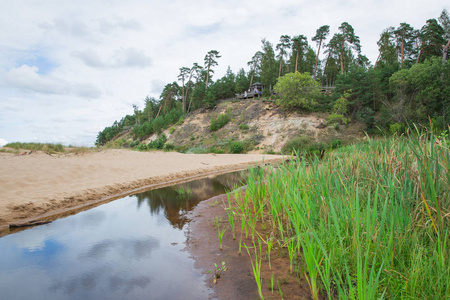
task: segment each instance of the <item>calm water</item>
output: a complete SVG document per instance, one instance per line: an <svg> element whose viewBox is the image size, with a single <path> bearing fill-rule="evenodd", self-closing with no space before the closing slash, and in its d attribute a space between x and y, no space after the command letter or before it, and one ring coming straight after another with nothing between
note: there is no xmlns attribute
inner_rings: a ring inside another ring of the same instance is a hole
<svg viewBox="0 0 450 300"><path fill-rule="evenodd" d="M171 187L154 190L116 200L70 217L58 220L46 225L36 227L0 238L0 299L202 299L206 299L210 292L205 283L206 276L194 268L194 262L186 251L182 251L190 225L185 214L201 201L239 185L240 173L231 173L211 178L203 179Z"/></svg>

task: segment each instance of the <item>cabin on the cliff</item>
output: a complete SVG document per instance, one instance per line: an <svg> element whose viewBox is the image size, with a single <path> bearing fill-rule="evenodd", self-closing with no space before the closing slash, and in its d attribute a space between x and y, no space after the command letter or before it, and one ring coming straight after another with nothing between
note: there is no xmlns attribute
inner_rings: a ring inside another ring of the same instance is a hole
<svg viewBox="0 0 450 300"><path fill-rule="evenodd" d="M253 84L252 84L249 90L241 94L236 95L238 99L244 99L261 97L263 89L263 87L262 83L257 82Z"/></svg>

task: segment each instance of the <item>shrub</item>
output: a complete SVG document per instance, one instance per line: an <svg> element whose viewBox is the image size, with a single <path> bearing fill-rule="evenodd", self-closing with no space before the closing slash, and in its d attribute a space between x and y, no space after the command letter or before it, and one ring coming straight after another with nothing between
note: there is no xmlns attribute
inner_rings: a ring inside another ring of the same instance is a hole
<svg viewBox="0 0 450 300"><path fill-rule="evenodd" d="M233 141L232 143L231 141L229 147L230 153L235 154L243 153L244 151L244 143L240 141Z"/></svg>
<svg viewBox="0 0 450 300"><path fill-rule="evenodd" d="M208 149L203 147L193 147L195 148L190 148L190 149L186 151L186 153L191 154L204 154L208 153Z"/></svg>
<svg viewBox="0 0 450 300"><path fill-rule="evenodd" d="M335 149L341 146L342 142L340 139L336 139L332 141L330 145L332 149Z"/></svg>
<svg viewBox="0 0 450 300"><path fill-rule="evenodd" d="M298 136L290 140L283 146L282 151L284 153L290 153L294 151L298 153L300 153L306 151L311 143L311 139L309 137L305 136Z"/></svg>
<svg viewBox="0 0 450 300"><path fill-rule="evenodd" d="M209 149L209 152L212 153L219 154L223 154L224 152L224 150L219 147L215 146L211 146Z"/></svg>
<svg viewBox="0 0 450 300"><path fill-rule="evenodd" d="M146 147L148 146L144 144L140 144L137 146L137 150L142 151L146 151L150 148Z"/></svg>
<svg viewBox="0 0 450 300"><path fill-rule="evenodd" d="M134 148L139 145L139 140L136 140L132 142L131 141L130 146L132 148Z"/></svg>
<svg viewBox="0 0 450 300"><path fill-rule="evenodd" d="M170 134L174 134L172 133L176 130L175 129L172 125L172 127L170 127L169 132Z"/></svg>
<svg viewBox="0 0 450 300"><path fill-rule="evenodd" d="M217 118L213 117L211 119L210 127L210 131L216 131L225 126L230 120L230 113L227 112L226 114L220 114Z"/></svg>
<svg viewBox="0 0 450 300"><path fill-rule="evenodd" d="M249 130L249 125L245 123L241 123L239 126L239 129L242 130Z"/></svg>
<svg viewBox="0 0 450 300"><path fill-rule="evenodd" d="M393 123L395 124L391 124L389 129L390 129L391 134L395 134L395 133L399 134L402 133L403 129L403 125L398 123Z"/></svg>
<svg viewBox="0 0 450 300"><path fill-rule="evenodd" d="M175 145L170 143L166 143L168 144L165 144L164 149L166 151L171 151L175 150Z"/></svg>
<svg viewBox="0 0 450 300"><path fill-rule="evenodd" d="M284 109L291 109L296 108L308 110L312 110L317 103L316 99L320 97L320 90L319 85L312 77L309 73L302 73L297 72L293 73L289 73L279 78L274 88L275 92L280 96L279 103Z"/></svg>
<svg viewBox="0 0 450 300"><path fill-rule="evenodd" d="M163 149L164 147L164 145L167 140L167 138L165 134L163 133L159 135L158 138L152 141L147 145L149 149Z"/></svg>

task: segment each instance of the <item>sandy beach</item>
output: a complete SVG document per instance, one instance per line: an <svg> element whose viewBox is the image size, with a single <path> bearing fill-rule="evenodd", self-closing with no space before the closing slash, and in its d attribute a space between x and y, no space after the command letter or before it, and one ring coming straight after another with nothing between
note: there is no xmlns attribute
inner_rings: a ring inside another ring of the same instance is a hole
<svg viewBox="0 0 450 300"><path fill-rule="evenodd" d="M100 201L104 201L136 192L140 189L149 189L211 175L245 168L256 163L271 162L282 159L282 156L254 154L244 154L240 155L232 154L184 154L173 152L139 152L128 150L107 150L80 154L52 155L42 152L33 152L20 155L9 153L0 153L0 228L6 228L11 224L40 219L75 208L85 206Z"/></svg>

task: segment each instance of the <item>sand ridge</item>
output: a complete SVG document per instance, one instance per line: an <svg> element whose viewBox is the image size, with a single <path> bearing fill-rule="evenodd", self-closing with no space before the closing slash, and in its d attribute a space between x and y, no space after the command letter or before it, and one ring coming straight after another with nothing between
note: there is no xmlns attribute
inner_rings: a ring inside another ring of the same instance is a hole
<svg viewBox="0 0 450 300"><path fill-rule="evenodd" d="M242 169L257 163L279 161L284 157L273 155L251 154L185 154L174 152L140 152L121 149L57 156L49 155L43 152L34 152L24 155L16 155L9 153L0 153L0 227L23 220L36 219L42 216L60 212L72 207L79 207L103 199L117 195L123 195L134 192L141 188L154 186L179 180L188 180L195 177L199 177L231 170Z"/></svg>

